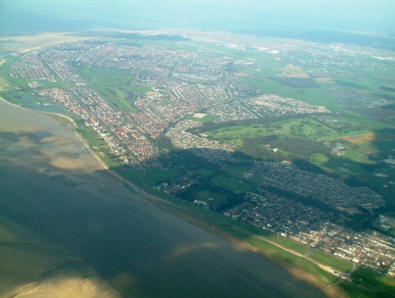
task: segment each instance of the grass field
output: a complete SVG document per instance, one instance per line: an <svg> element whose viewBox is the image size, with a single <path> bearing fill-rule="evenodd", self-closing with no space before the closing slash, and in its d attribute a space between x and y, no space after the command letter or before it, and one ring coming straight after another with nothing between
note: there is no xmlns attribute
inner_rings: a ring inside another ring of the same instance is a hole
<svg viewBox="0 0 395 298"><path fill-rule="evenodd" d="M212 170L207 168L200 168L198 169L197 169L190 173L192 175L197 175L205 177L213 176L211 175L215 174L215 171Z"/></svg>
<svg viewBox="0 0 395 298"><path fill-rule="evenodd" d="M303 117L275 121L268 123L258 123L243 125L238 125L226 126L212 130L204 131L210 136L222 141L232 141L236 139L250 138L254 138L274 135L281 136L295 137L319 142L322 141L330 141L338 139L342 139L356 145L363 144L372 140L374 135L368 127L368 125L361 126L353 119L348 118L347 126L341 129L335 129L321 122L307 116ZM365 137L369 135L369 139Z"/></svg>
<svg viewBox="0 0 395 298"><path fill-rule="evenodd" d="M214 121L217 117L217 115L212 114L209 114L205 115L206 116L200 118L192 116L190 119L203 123L209 123Z"/></svg>
<svg viewBox="0 0 395 298"><path fill-rule="evenodd" d="M134 75L129 72L129 71L121 69L100 67L92 66L91 67L85 66L77 66L77 69L81 77L90 85L99 91L112 105L121 110L131 112L136 112L136 109L134 105L135 98L139 95L151 90L143 87L131 85L134 79Z"/></svg>
<svg viewBox="0 0 395 298"><path fill-rule="evenodd" d="M311 251L311 248L304 245L296 242L287 238L286 238L280 236L267 234L269 235L265 236L267 238L287 248L297 252L304 255L310 251Z"/></svg>
<svg viewBox="0 0 395 298"><path fill-rule="evenodd" d="M222 168L222 169L225 173L234 177L241 180L246 180L250 182L258 182L258 180L256 180L256 176L251 172L251 166L241 165L243 166L227 166Z"/></svg>
<svg viewBox="0 0 395 298"><path fill-rule="evenodd" d="M365 289L366 291L375 293L375 296L380 297L389 297L393 296L395 288L395 279L372 271L366 268L360 267L352 274L352 278L354 283Z"/></svg>
<svg viewBox="0 0 395 298"><path fill-rule="evenodd" d="M351 270L352 268L352 264L346 261L337 258L320 251L315 251L311 256L311 258L321 263L329 266L341 272L347 272Z"/></svg>
<svg viewBox="0 0 395 298"><path fill-rule="evenodd" d="M145 168L145 172L143 180L147 185L154 186L159 184L164 181L168 181L168 180L173 178L179 176L179 172L175 170L171 169L167 169L149 168Z"/></svg>
<svg viewBox="0 0 395 298"><path fill-rule="evenodd" d="M90 128L81 128L77 129L77 131L82 137L90 146L95 153L110 167L116 168L121 166L120 165L119 159L112 155L107 145L103 139L97 134L97 132Z"/></svg>
<svg viewBox="0 0 395 298"><path fill-rule="evenodd" d="M252 157L264 160L288 160L303 159L346 181L358 181L359 185L366 185L373 188L385 197L389 205L394 207L394 200L395 188L391 185L384 183L394 175L390 165L386 161L393 153L395 130L392 124L377 121L361 116L350 113L346 115L333 115L305 116L269 122L265 121L258 121L234 124L214 125L203 126L202 131L212 138L236 146L238 150ZM225 173L242 180L249 171L242 168L232 168L227 171L225 166ZM248 180L254 182L253 174ZM233 186L227 189L231 189L236 187L237 183Z"/></svg>
<svg viewBox="0 0 395 298"><path fill-rule="evenodd" d="M345 147L342 151L343 158L359 163L373 164L369 156L375 154L379 151L374 144L376 137L373 130L391 126L370 120L347 117L336 117L336 123L342 123L337 127L331 127L329 119L325 119L327 123L305 116L305 117L274 121L269 123L240 124L222 127L203 131L208 135L217 140L235 145L241 150L248 149L248 139L267 140L260 143L270 144L274 147L279 147L279 152L284 155L304 153L298 157L306 158L318 165L323 165L329 158L324 152L330 150L320 150L318 145L327 142L334 143L343 141ZM311 141L310 146L317 145L316 150L308 154L309 150L300 150L297 139ZM335 119L334 115L325 117ZM271 140L267 137L273 137ZM254 145L259 147L258 143Z"/></svg>
<svg viewBox="0 0 395 298"><path fill-rule="evenodd" d="M209 201L213 199L215 200L226 201L226 195L221 194L212 192L213 191L205 190L201 190L203 191L198 191L196 194L196 198L199 200L205 201Z"/></svg>
<svg viewBox="0 0 395 298"><path fill-rule="evenodd" d="M246 241L251 244L258 249L259 252L270 259L283 264L292 268L303 268L304 272L311 274L317 277L317 282L322 285L329 285L337 281L336 277L322 270L312 263L304 259L284 251L276 246L272 244L266 242L255 237L252 237Z"/></svg>
<svg viewBox="0 0 395 298"><path fill-rule="evenodd" d="M261 124L239 125L228 126L211 131L205 132L209 135L221 141L228 141L236 139L250 138L254 138L274 135L279 136L288 136L304 138L315 141L320 141L324 139L330 139L337 135L337 131L324 126L313 119L305 117L306 118L301 118L275 121L267 124Z"/></svg>
<svg viewBox="0 0 395 298"><path fill-rule="evenodd" d="M300 100L310 104L324 106L333 112L340 112L344 110L335 102L334 97L330 94L324 89L320 88L293 88L267 78L263 79L245 78L244 81L249 85L256 88L266 92L279 95L284 97L288 97Z"/></svg>
<svg viewBox="0 0 395 298"><path fill-rule="evenodd" d="M231 176L225 176L221 175L216 177L212 180L213 184L218 186L219 187L227 190L232 192L236 194L239 194L244 193L251 189L251 186L247 184L243 181Z"/></svg>

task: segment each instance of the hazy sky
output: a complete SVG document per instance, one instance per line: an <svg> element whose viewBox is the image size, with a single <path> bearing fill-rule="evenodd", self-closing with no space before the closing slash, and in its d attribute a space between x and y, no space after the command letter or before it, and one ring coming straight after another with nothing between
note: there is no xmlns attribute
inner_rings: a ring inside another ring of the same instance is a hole
<svg viewBox="0 0 395 298"><path fill-rule="evenodd" d="M20 9L29 9L42 14L65 18L71 21L79 19L86 21L96 21L96 25L101 24L133 28L161 28L182 27L204 29L254 30L270 30L274 29L287 30L319 30L323 29L336 30L355 30L388 33L395 34L395 0L241 0L100 0L0 0L0 10L4 12Z"/></svg>

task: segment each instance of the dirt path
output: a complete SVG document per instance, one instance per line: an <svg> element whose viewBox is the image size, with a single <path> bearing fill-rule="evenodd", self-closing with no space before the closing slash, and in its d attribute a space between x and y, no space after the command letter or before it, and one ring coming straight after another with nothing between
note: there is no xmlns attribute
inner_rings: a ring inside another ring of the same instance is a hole
<svg viewBox="0 0 395 298"><path fill-rule="evenodd" d="M339 277L339 274L336 273L337 271L331 267L318 262L307 256L293 250L287 248L273 241L267 239L261 236L255 236L261 240L273 245L285 251L297 256L305 259L313 263L319 267L321 269L337 277Z"/></svg>

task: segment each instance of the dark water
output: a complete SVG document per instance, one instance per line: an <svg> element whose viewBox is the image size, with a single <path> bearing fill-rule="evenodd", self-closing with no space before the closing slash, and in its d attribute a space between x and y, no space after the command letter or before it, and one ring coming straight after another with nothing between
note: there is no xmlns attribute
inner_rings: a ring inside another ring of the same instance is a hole
<svg viewBox="0 0 395 298"><path fill-rule="evenodd" d="M27 229L49 245L54 245L80 259L88 266L93 267L98 274L124 296L147 297L317 297L322 296L321 292L297 280L275 265L251 253L238 250L226 242L174 216L159 209L138 195L131 192L99 166L72 133L51 117L34 112L17 110L0 102L0 216Z"/></svg>

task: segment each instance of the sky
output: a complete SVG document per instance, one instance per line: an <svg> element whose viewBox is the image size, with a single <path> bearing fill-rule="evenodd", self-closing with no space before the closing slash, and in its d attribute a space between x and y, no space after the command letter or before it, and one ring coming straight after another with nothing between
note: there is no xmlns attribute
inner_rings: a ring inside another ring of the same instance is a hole
<svg viewBox="0 0 395 298"><path fill-rule="evenodd" d="M0 0L0 16L17 14L21 10L41 16L41 21L46 17L53 18L70 25L81 24L88 26L133 29L184 28L242 31L285 30L333 30L373 32L395 35L395 0L245 0L118 0Z"/></svg>

